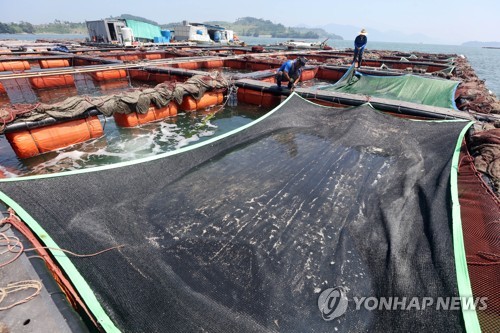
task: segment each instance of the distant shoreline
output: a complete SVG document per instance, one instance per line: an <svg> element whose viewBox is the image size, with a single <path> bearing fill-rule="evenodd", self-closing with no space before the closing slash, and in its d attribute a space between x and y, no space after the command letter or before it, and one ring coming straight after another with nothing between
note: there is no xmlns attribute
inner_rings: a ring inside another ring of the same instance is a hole
<svg viewBox="0 0 500 333"><path fill-rule="evenodd" d="M464 46L480 47L485 48L500 48L500 42L491 41L487 42L473 41L469 41L461 44Z"/></svg>
<svg viewBox="0 0 500 333"><path fill-rule="evenodd" d="M37 40L51 40L49 39L57 40L61 40L82 41L89 37L87 34L52 34L48 33L38 34L19 33L13 34L2 33L0 36L0 40L5 41L15 41L34 42Z"/></svg>
<svg viewBox="0 0 500 333"><path fill-rule="evenodd" d="M81 35L85 36L89 34L87 33L50 33L46 32L42 33L31 33L21 32L19 33L0 33L0 35Z"/></svg>

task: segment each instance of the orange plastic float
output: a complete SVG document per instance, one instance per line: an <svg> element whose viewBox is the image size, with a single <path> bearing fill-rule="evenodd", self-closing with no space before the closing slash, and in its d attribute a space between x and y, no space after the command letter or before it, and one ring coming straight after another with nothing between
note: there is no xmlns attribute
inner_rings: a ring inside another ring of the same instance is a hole
<svg viewBox="0 0 500 333"><path fill-rule="evenodd" d="M195 100L192 96L185 96L180 106L180 110L192 111L220 104L222 104L223 100L223 92L206 92L203 96L199 101Z"/></svg>
<svg viewBox="0 0 500 333"><path fill-rule="evenodd" d="M327 80L332 81L337 81L343 76L345 72L340 71L326 68L320 68L317 73L316 77L319 79Z"/></svg>
<svg viewBox="0 0 500 333"><path fill-rule="evenodd" d="M19 71L28 70L30 69L30 65L28 61L8 61L0 62L0 71Z"/></svg>
<svg viewBox="0 0 500 333"><path fill-rule="evenodd" d="M165 119L165 118L172 117L177 115L178 107L175 102L171 102L166 106L159 109L152 105L149 108L147 114L142 114L134 112L127 114L118 113L114 113L113 116L117 125L121 127L134 127L142 125L148 123Z"/></svg>
<svg viewBox="0 0 500 333"><path fill-rule="evenodd" d="M266 107L272 107L276 106L281 103L281 96L266 92L255 90L243 88L240 87L237 92L239 101L244 102L250 104L258 105Z"/></svg>
<svg viewBox="0 0 500 333"><path fill-rule="evenodd" d="M103 136L103 129L98 117L94 116L89 118L73 120L62 123L47 126L33 129L9 133L6 133L5 135L17 156L22 159L35 156L89 140Z"/></svg>
<svg viewBox="0 0 500 333"><path fill-rule="evenodd" d="M195 70L201 68L201 62L192 61L190 62L186 62L173 64L172 67L177 68L187 69L191 70Z"/></svg>
<svg viewBox="0 0 500 333"><path fill-rule="evenodd" d="M318 68L313 68L315 69L310 69L304 70L302 71L300 80L303 81L305 81L310 80L315 78L317 71L318 73Z"/></svg>
<svg viewBox="0 0 500 333"><path fill-rule="evenodd" d="M222 60L210 60L202 62L203 68L219 68L224 67L224 60L220 59Z"/></svg>
<svg viewBox="0 0 500 333"><path fill-rule="evenodd" d="M73 76L69 74L59 75L39 77L33 77L29 79L33 87L37 89L49 88L74 85L74 80Z"/></svg>
<svg viewBox="0 0 500 333"><path fill-rule="evenodd" d="M66 59L51 59L47 60L40 60L39 62L40 68L44 68L42 69L48 68L52 68L69 67L70 65L68 60Z"/></svg>
<svg viewBox="0 0 500 333"><path fill-rule="evenodd" d="M162 55L157 53L152 53L154 54L145 54L145 58L149 60L153 60L162 59Z"/></svg>
<svg viewBox="0 0 500 333"><path fill-rule="evenodd" d="M229 59L225 61L225 65L233 69L245 69L246 67L246 62L241 60L231 59Z"/></svg>
<svg viewBox="0 0 500 333"><path fill-rule="evenodd" d="M126 78L127 74L125 70L121 69L119 70L108 70L91 73L91 75L95 80L100 81L112 80L117 79Z"/></svg>
<svg viewBox="0 0 500 333"><path fill-rule="evenodd" d="M139 55L137 54L133 55L123 55L119 56L119 60L124 61L137 61L141 59Z"/></svg>

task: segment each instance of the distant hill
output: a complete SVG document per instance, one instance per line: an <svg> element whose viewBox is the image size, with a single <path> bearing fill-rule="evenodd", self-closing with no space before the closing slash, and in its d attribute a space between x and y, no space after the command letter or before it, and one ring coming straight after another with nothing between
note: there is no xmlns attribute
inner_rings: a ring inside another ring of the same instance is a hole
<svg viewBox="0 0 500 333"><path fill-rule="evenodd" d="M52 23L42 24L37 25L33 25L27 22L13 23L0 23L0 33L15 34L21 33L36 34L48 33L59 34L86 34L87 30L84 23L75 23L63 21L56 20Z"/></svg>
<svg viewBox="0 0 500 333"><path fill-rule="evenodd" d="M338 40L342 40L342 37L333 33L329 33L323 29L319 28L290 27L286 27L282 24L278 24L274 23L269 20L259 19L251 17L238 18L235 22L217 21L196 22L213 25L218 25L227 29L233 30L237 34L241 36L257 36L268 35L273 37L294 38L312 38L310 39L328 38ZM162 25L162 28L171 29L175 26L183 23L179 22Z"/></svg>
<svg viewBox="0 0 500 333"><path fill-rule="evenodd" d="M469 41L461 44L463 45L461 46L478 47L500 47L500 42L485 42L473 41Z"/></svg>
<svg viewBox="0 0 500 333"><path fill-rule="evenodd" d="M238 18L235 22L215 21L198 22L207 24L216 25L235 31L235 33L241 36L266 36L287 38L316 39L322 39L343 40L344 38L337 33L333 25L329 25L327 31L322 27L286 27L282 24L273 22L269 20L259 19L251 17ZM85 22L71 22L56 20L52 23L33 25L29 22L11 23L4 23L0 22L0 33L34 33L77 34L86 34L87 30ZM159 26L165 29L171 29L175 26L181 25L182 22L159 24L154 21L141 17L129 14L121 14L121 15L108 17L108 19L129 19L148 23ZM354 33L345 34L348 39L355 37ZM354 31L358 32L356 27L352 27L350 32ZM337 26L342 32L343 26Z"/></svg>
<svg viewBox="0 0 500 333"><path fill-rule="evenodd" d="M56 19L55 22L35 25L28 22L10 23L4 23L0 22L0 33L15 34L19 33L40 34L46 33L47 34L87 34L88 32L85 22L81 23L82 22L74 23L75 22L61 21ZM141 17L128 14L123 14L115 17L111 16L107 19L127 19L145 22L155 25L159 25L157 22Z"/></svg>
<svg viewBox="0 0 500 333"><path fill-rule="evenodd" d="M423 34L407 34L396 31L382 31L374 29L370 27L359 27L347 25L333 24L329 24L320 27L329 32L334 32L340 35L347 40L354 40L362 28L366 28L368 32L368 37L369 41L391 42L414 43L427 43L434 44L445 43L437 38L430 37Z"/></svg>

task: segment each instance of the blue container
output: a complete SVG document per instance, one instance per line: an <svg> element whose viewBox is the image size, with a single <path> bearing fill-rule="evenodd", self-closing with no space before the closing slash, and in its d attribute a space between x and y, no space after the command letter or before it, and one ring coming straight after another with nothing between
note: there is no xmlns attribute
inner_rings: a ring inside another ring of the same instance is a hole
<svg viewBox="0 0 500 333"><path fill-rule="evenodd" d="M219 31L215 31L214 36L214 40L215 42L219 42L221 39L221 32Z"/></svg>
<svg viewBox="0 0 500 333"><path fill-rule="evenodd" d="M167 41L168 42L169 42L171 38L171 34L170 30L161 30L161 34Z"/></svg>
<svg viewBox="0 0 500 333"><path fill-rule="evenodd" d="M154 37L154 43L161 43L163 38L164 37Z"/></svg>

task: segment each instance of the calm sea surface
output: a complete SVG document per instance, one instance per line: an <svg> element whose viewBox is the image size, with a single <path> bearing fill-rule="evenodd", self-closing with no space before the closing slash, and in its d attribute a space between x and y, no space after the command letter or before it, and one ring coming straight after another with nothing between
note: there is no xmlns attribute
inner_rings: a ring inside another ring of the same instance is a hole
<svg viewBox="0 0 500 333"><path fill-rule="evenodd" d="M15 154L4 136L0 136L0 171L10 177L58 172L65 170L72 170L132 160L174 150L222 134L251 122L270 110L255 106L240 104L235 107L226 107L214 115L209 112L195 112L187 114L180 114L175 118L167 121L145 125L139 128L127 129L120 128L115 125L112 117L103 121L105 135L98 139L28 159L20 160ZM407 52L421 52L465 55L480 79L485 80L488 88L499 97L500 94L500 49L490 49L449 45L412 44L400 43L373 42L369 41L366 49L379 50L393 50ZM36 35L22 34L0 34L0 46L3 39L12 39L32 41L38 40L68 40L83 41L87 35L65 35L43 34ZM269 38L241 37L249 45L271 45L289 40L285 38ZM328 44L337 49L351 48L353 41L337 41L329 40Z"/></svg>

